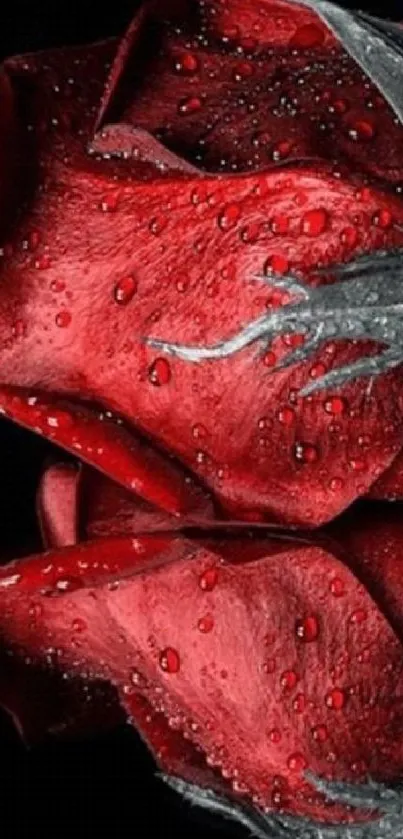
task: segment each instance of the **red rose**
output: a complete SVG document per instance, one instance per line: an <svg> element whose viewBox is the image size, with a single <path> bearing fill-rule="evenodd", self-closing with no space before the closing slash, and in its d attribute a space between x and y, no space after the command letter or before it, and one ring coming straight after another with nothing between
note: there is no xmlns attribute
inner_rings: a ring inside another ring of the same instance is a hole
<svg viewBox="0 0 403 839"><path fill-rule="evenodd" d="M403 235L401 103L396 74L401 64L401 30L320 1L184 0L176 3L144 2L122 41L7 60L0 78L2 136L0 166L4 187L0 333L2 344L1 410L6 416L72 453L85 467L54 465L44 473L38 503L46 552L4 566L0 572L1 628L6 643L17 655L5 665L2 700L30 735L37 676L25 690L24 656L50 665L55 689L40 725L49 725L48 714L82 721L79 680L113 687L122 706L149 743L164 772L200 787L237 801L245 819L269 821L262 809L330 822L400 816L399 798L374 786L356 796L353 785L367 780L391 785L402 778L403 744L401 725L402 668L401 499L403 495L402 346L400 272ZM60 694L58 671L76 678ZM209 806L225 806L207 792Z"/></svg>

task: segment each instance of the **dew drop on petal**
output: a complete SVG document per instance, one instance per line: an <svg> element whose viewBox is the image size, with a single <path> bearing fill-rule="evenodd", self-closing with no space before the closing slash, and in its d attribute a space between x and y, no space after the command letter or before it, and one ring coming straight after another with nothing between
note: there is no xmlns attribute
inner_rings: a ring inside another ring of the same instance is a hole
<svg viewBox="0 0 403 839"><path fill-rule="evenodd" d="M66 283L61 279L55 279L51 281L50 286L50 290L55 293L59 293L64 291L66 287Z"/></svg>
<svg viewBox="0 0 403 839"><path fill-rule="evenodd" d="M318 208L318 209L307 211L304 215L301 222L301 232L307 235L314 237L318 236L326 230L328 223L328 212L323 208Z"/></svg>
<svg viewBox="0 0 403 839"><path fill-rule="evenodd" d="M273 658L268 658L263 664L263 671L268 674L272 674L275 671L276 667L276 660Z"/></svg>
<svg viewBox="0 0 403 839"><path fill-rule="evenodd" d="M280 684L283 690L287 692L293 690L299 680L298 676L294 670L285 670L281 675L280 680Z"/></svg>
<svg viewBox="0 0 403 839"><path fill-rule="evenodd" d="M386 209L382 209L373 216L373 223L382 229L389 229L392 225L393 221L393 217L391 212Z"/></svg>
<svg viewBox="0 0 403 839"><path fill-rule="evenodd" d="M330 582L330 591L332 595L336 597L342 597L345 593L345 584L342 579L338 577L334 577Z"/></svg>
<svg viewBox="0 0 403 839"><path fill-rule="evenodd" d="M210 567L205 570L199 577L199 587L204 591L212 591L215 587L217 583L218 579L218 570L214 567Z"/></svg>
<svg viewBox="0 0 403 839"><path fill-rule="evenodd" d="M241 215L241 211L239 205L235 203L226 206L218 216L218 225L224 232L236 226L238 222Z"/></svg>
<svg viewBox="0 0 403 839"><path fill-rule="evenodd" d="M367 613L364 609L360 608L361 609L356 609L350 616L350 623L356 624L360 624L364 622L367 618Z"/></svg>
<svg viewBox="0 0 403 839"><path fill-rule="evenodd" d="M159 387L168 384L171 378L171 370L169 362L163 358L157 358L152 364L149 369L148 376L149 380L154 386Z"/></svg>
<svg viewBox="0 0 403 839"><path fill-rule="evenodd" d="M318 639L319 631L319 623L317 617L314 615L310 615L296 621L295 632L298 638L304 642L312 642Z"/></svg>
<svg viewBox="0 0 403 839"><path fill-rule="evenodd" d="M149 229L152 234L156 236L160 235L160 234L164 229L167 223L166 216L160 215L152 218L149 224Z"/></svg>
<svg viewBox="0 0 403 839"><path fill-rule="evenodd" d="M318 725L313 727L311 731L313 739L319 742L324 742L328 739L329 733L328 735L328 730L325 725Z"/></svg>
<svg viewBox="0 0 403 839"><path fill-rule="evenodd" d="M306 768L307 764L305 757L300 753L297 752L292 754L288 757L287 764L288 768L292 771L300 772Z"/></svg>
<svg viewBox="0 0 403 839"><path fill-rule="evenodd" d="M72 628L75 633L80 633L84 632L87 628L87 624L85 620L80 617L78 617L72 620Z"/></svg>
<svg viewBox="0 0 403 839"><path fill-rule="evenodd" d="M288 427L294 425L296 419L295 412L293 408L288 406L284 406L278 410L277 414L277 418L280 424L284 425Z"/></svg>
<svg viewBox="0 0 403 839"><path fill-rule="evenodd" d="M346 400L339 396L335 396L328 399L324 402L324 408L327 413L334 416L339 416L346 412L347 407Z"/></svg>
<svg viewBox="0 0 403 839"><path fill-rule="evenodd" d="M289 262L286 257L280 254L275 254L267 260L265 264L264 271L265 275L267 276L273 273L276 274L286 274L289 270Z"/></svg>
<svg viewBox="0 0 403 839"><path fill-rule="evenodd" d="M306 464L309 463L313 463L317 461L319 456L317 448L313 444L297 441L294 446L294 455L296 460Z"/></svg>
<svg viewBox="0 0 403 839"><path fill-rule="evenodd" d="M346 701L346 696L345 691L340 688L334 688L328 692L325 698L325 702L328 708L335 710L340 710L344 708Z"/></svg>
<svg viewBox="0 0 403 839"><path fill-rule="evenodd" d="M123 306L128 304L131 301L137 290L137 280L133 276L129 275L120 279L116 284L114 288L114 298L117 303Z"/></svg>
<svg viewBox="0 0 403 839"><path fill-rule="evenodd" d="M173 674L178 672L180 668L180 659L178 651L171 647L167 647L160 653L159 662L161 669L168 673Z"/></svg>
<svg viewBox="0 0 403 839"><path fill-rule="evenodd" d="M295 713L299 713L300 714L304 712L306 707L306 701L304 693L298 693L294 699L292 703L292 706Z"/></svg>
<svg viewBox="0 0 403 839"><path fill-rule="evenodd" d="M289 42L289 47L304 49L321 46L325 39L325 33L323 28L314 23L305 24L297 28Z"/></svg>
<svg viewBox="0 0 403 839"><path fill-rule="evenodd" d="M202 102L200 98L196 96L189 96L179 102L178 106L178 110L179 114L184 115L188 115L194 113L198 111L202 108Z"/></svg>
<svg viewBox="0 0 403 839"><path fill-rule="evenodd" d="M193 53L187 52L179 56L175 61L174 66L177 73L183 75L192 75L198 71L199 67L199 62L197 57Z"/></svg>
<svg viewBox="0 0 403 839"><path fill-rule="evenodd" d="M72 318L71 313L67 310L62 310L56 314L55 321L56 325L60 328L66 328L70 325Z"/></svg>
<svg viewBox="0 0 403 839"><path fill-rule="evenodd" d="M198 620L197 626L200 632L204 634L211 632L214 626L214 620L213 616L208 614Z"/></svg>
<svg viewBox="0 0 403 839"><path fill-rule="evenodd" d="M340 235L340 239L343 244L349 247L353 248L357 244L358 238L358 232L355 228L351 226L347 226L341 231Z"/></svg>
<svg viewBox="0 0 403 839"><path fill-rule="evenodd" d="M375 130L374 125L370 122L366 120L356 120L350 124L347 132L349 137L352 141L357 142L361 141L368 142L374 138L375 134Z"/></svg>

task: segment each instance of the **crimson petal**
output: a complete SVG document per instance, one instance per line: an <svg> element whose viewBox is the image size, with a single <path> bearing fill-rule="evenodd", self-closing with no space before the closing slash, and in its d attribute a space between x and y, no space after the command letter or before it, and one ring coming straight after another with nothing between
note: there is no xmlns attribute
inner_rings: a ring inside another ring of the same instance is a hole
<svg viewBox="0 0 403 839"><path fill-rule="evenodd" d="M288 551L264 556L264 540L259 560L252 545L250 562L246 551L241 564L223 564L208 549L174 538L162 567L125 580L117 578L118 585L70 590L58 597L40 596L30 570L37 560L29 559L18 564L24 582L1 588L3 636L13 641L13 648L42 660L51 643L56 666L71 673L105 679L118 687L122 702L136 722L137 695L152 706L152 714L162 715L171 729L187 739L232 786L232 793L252 798L259 804L327 820L350 819L357 816L313 793L303 774L308 767L315 775L357 782L368 775L380 781L398 780L402 770L401 704L403 695L401 644L372 598L345 565L321 548L289 545ZM166 771L178 772L178 747L182 773L194 780L198 760L176 742L171 765L169 737L162 762ZM159 757L162 733L153 735L152 724L146 732ZM76 569L72 548L53 555L56 565L68 556ZM115 561L125 540L109 542ZM107 547L99 555L100 575ZM162 561L158 553L149 562Z"/></svg>

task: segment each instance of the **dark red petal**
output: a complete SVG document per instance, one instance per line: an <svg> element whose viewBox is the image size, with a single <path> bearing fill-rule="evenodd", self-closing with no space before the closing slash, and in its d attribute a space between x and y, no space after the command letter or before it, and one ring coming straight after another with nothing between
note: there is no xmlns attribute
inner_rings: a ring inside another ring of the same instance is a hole
<svg viewBox="0 0 403 839"><path fill-rule="evenodd" d="M150 4L145 4L133 22L117 53L97 121L97 128L116 122L129 123L161 139L173 151L206 170L234 172L258 170L285 160L313 157L348 164L350 168L398 183L402 178L402 131L392 111L373 84L364 77L361 70L336 42L319 17L311 10L292 2L273 2L262 4L256 0L235 0L229 4L212 1L204 4L182 3L180 12L166 9L166 4L156 4L156 24L150 25Z"/></svg>
<svg viewBox="0 0 403 839"><path fill-rule="evenodd" d="M402 245L403 203L388 191L362 186L365 154L360 144L355 176L344 167L332 175L327 167L288 167L240 177L195 177L177 173L142 182L131 179L139 174L135 161L95 160L86 156L88 121L82 135L61 123L76 59L81 86L94 61L94 90L100 90L100 59L106 55L106 46L92 50L87 65L81 52L71 52L71 66L51 55L20 104L26 118L38 128L31 159L39 163L35 195L4 251L0 322L2 381L12 385L32 386L99 402L117 412L157 444L176 455L214 490L231 516L276 517L291 523L318 524L331 518L368 490L399 453L402 439L401 374L397 371L378 378L369 396L365 380L345 387L340 401L339 392L301 399L297 389L328 369L377 350L372 345L328 344L310 362L273 375L272 365L291 348L287 334L275 340L263 359L255 347L224 361L191 365L156 353L144 345L144 336L205 345L232 334L253 318L286 301L274 288L255 277L288 270L299 273L312 287L324 279L313 276L316 265L349 260L361 252ZM24 72L21 61L9 63L19 98L39 59L30 59ZM113 111L123 95L125 71L110 104ZM398 150L398 140L388 131L387 151ZM108 473L118 481L121 465L115 463ZM92 89L85 100L85 111L93 107ZM136 88L134 107L146 102ZM155 492L160 469L146 490ZM70 104L77 119L80 96ZM44 118L49 116L52 129L41 129ZM129 457L122 441L118 458ZM325 152L338 159L329 141ZM156 170L144 161L148 176ZM316 81L323 90L323 70ZM319 216L325 225L311 224ZM233 137L226 123L225 137ZM149 475L149 460L143 470Z"/></svg>
<svg viewBox="0 0 403 839"><path fill-rule="evenodd" d="M173 530L182 526L183 522L181 518L171 516L130 493L114 482L102 476L93 469L84 468L81 473L79 502L82 538L95 538L124 535L128 536L134 533L152 533L158 530Z"/></svg>
<svg viewBox="0 0 403 839"><path fill-rule="evenodd" d="M41 529L42 537L45 547L50 548L64 547L76 543L78 534L77 529L78 525L77 518L77 488L80 476L76 467L70 464L56 463L47 468L42 477L38 492L37 506Z"/></svg>
<svg viewBox="0 0 403 839"><path fill-rule="evenodd" d="M3 415L44 436L112 477L123 486L165 511L177 516L185 512L210 510L207 498L169 459L164 457L122 426L118 419L111 421L111 415L102 411L97 414L84 406L79 406L32 391L2 387L0 391L0 410Z"/></svg>
<svg viewBox="0 0 403 839"><path fill-rule="evenodd" d="M248 797L255 796L255 802L329 820L356 817L316 796L303 777L305 767L320 776L361 781L368 774L376 780L392 781L401 778L403 759L401 708L403 693L402 648L393 630L363 586L341 562L322 549L291 544L264 558L264 541L259 561L252 543L250 561L245 547L242 564L223 564L207 550L179 540L172 543L186 559L167 564L152 573L141 574L117 586L68 592L58 598L41 596L20 584L2 589L2 631L6 639L13 639L20 649L42 658L51 644L58 666L70 672L106 678L119 687L123 703L135 714L137 704L130 699L138 694L194 745L238 792L245 789ZM178 767L176 750L171 768L169 742L163 764L168 771ZM182 770L187 776L186 750L181 752ZM34 561L20 563L21 575ZM58 555L74 557L71 548ZM194 777L194 760L188 774ZM161 740L156 732L156 751Z"/></svg>
<svg viewBox="0 0 403 839"><path fill-rule="evenodd" d="M401 504L391 505L373 505L369 503L359 508L355 508L332 525L330 530L345 549L354 571L364 583L381 610L403 642L403 510Z"/></svg>
<svg viewBox="0 0 403 839"><path fill-rule="evenodd" d="M181 552L181 543L174 533L136 534L131 537L114 537L85 542L54 551L49 550L44 553L33 555L23 561L16 561L0 566L0 591L16 590L19 594L35 596L36 592L51 597L60 595L87 587L100 586L141 573L160 564L174 561Z"/></svg>

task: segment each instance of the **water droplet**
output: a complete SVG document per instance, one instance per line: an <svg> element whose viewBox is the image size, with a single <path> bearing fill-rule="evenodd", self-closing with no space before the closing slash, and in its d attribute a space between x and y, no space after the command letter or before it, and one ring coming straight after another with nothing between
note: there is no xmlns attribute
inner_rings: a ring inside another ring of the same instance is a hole
<svg viewBox="0 0 403 839"><path fill-rule="evenodd" d="M307 762L304 756L300 753L297 752L290 755L287 761L287 765L290 770L299 772L305 769L307 765Z"/></svg>
<svg viewBox="0 0 403 839"><path fill-rule="evenodd" d="M350 622L354 624L360 624L366 621L367 617L368 617L367 613L364 609L360 608L361 609L357 609L351 614L350 618Z"/></svg>
<svg viewBox="0 0 403 839"><path fill-rule="evenodd" d="M323 208L318 208L318 209L307 211L304 215L301 221L301 231L305 234L314 237L318 236L326 230L328 222L328 212Z"/></svg>
<svg viewBox="0 0 403 839"><path fill-rule="evenodd" d="M319 633L319 623L317 617L314 615L310 615L296 621L295 628L295 632L298 638L303 641L308 643L317 640Z"/></svg>
<svg viewBox="0 0 403 839"><path fill-rule="evenodd" d="M197 624L199 631L203 633L207 633L211 632L214 626L214 619L212 615L208 614L198 620L198 624Z"/></svg>
<svg viewBox="0 0 403 839"><path fill-rule="evenodd" d="M114 287L114 298L117 303L121 305L127 305L131 301L137 290L137 281L131 274L120 279Z"/></svg>
<svg viewBox="0 0 403 839"><path fill-rule="evenodd" d="M168 384L171 378L171 369L168 361L164 358L157 358L149 368L148 377L150 382L155 386L159 387Z"/></svg>
<svg viewBox="0 0 403 839"><path fill-rule="evenodd" d="M330 590L332 595L336 597L342 597L345 593L345 584L342 579L338 577L334 577L330 582Z"/></svg>
<svg viewBox="0 0 403 839"><path fill-rule="evenodd" d="M393 221L393 217L390 211L386 209L382 209L376 213L373 217L373 223L382 229L389 229L392 225Z"/></svg>
<svg viewBox="0 0 403 839"><path fill-rule="evenodd" d="M326 695L325 700L327 707L333 710L341 710L344 708L346 701L346 695L344 691L340 688L334 688Z"/></svg>
<svg viewBox="0 0 403 839"><path fill-rule="evenodd" d="M306 701L304 693L298 693L296 697L294 699L292 703L293 710L297 713L302 713L305 711L306 705Z"/></svg>
<svg viewBox="0 0 403 839"><path fill-rule="evenodd" d="M110 212L114 212L117 210L119 198L120 196L119 191L114 191L102 197L100 204L100 208L104 213Z"/></svg>
<svg viewBox="0 0 403 839"><path fill-rule="evenodd" d="M340 239L342 243L349 247L353 248L357 244L358 238L358 234L357 229L351 226L347 226L341 231L340 235Z"/></svg>
<svg viewBox="0 0 403 839"><path fill-rule="evenodd" d="M199 584L200 588L204 591L212 591L215 587L217 583L218 579L218 569L215 567L210 567L205 570L200 576L199 580Z"/></svg>
<svg viewBox="0 0 403 839"><path fill-rule="evenodd" d="M354 458L349 461L350 468L354 471L359 472L363 471L366 467L366 461L360 458Z"/></svg>
<svg viewBox="0 0 403 839"><path fill-rule="evenodd" d="M184 75L192 75L198 71L199 67L199 62L197 57L193 53L187 52L179 56L175 61L174 67L177 73Z"/></svg>
<svg viewBox="0 0 403 839"><path fill-rule="evenodd" d="M237 222L238 222L241 215L241 211L238 204L233 203L226 206L223 211L219 214L218 219L218 225L224 232L236 226Z"/></svg>
<svg viewBox="0 0 403 839"><path fill-rule="evenodd" d="M305 24L297 28L289 43L290 47L304 49L321 46L324 42L325 38L325 33L323 28L313 23Z"/></svg>
<svg viewBox="0 0 403 839"><path fill-rule="evenodd" d="M329 487L331 491L335 492L339 491L343 488L345 483L343 479L344 478L338 477L340 476L335 476L330 479L329 483Z"/></svg>
<svg viewBox="0 0 403 839"><path fill-rule="evenodd" d="M277 418L280 423L289 427L295 424L296 419L295 412L293 408L289 406L284 406L278 410L277 414Z"/></svg>
<svg viewBox="0 0 403 839"><path fill-rule="evenodd" d="M272 674L275 671L276 667L276 660L273 658L269 658L264 662L263 667L263 671L268 674Z"/></svg>
<svg viewBox="0 0 403 839"><path fill-rule="evenodd" d="M149 224L149 229L152 234L156 236L160 235L160 234L164 229L167 223L166 217L160 215L152 218Z"/></svg>
<svg viewBox="0 0 403 839"><path fill-rule="evenodd" d="M63 280L59 279L55 279L51 281L50 286L50 290L55 293L59 293L64 291L66 287L66 283Z"/></svg>
<svg viewBox="0 0 403 839"><path fill-rule="evenodd" d="M327 369L325 365L321 362L318 362L311 367L309 371L309 376L313 379L321 378L325 374Z"/></svg>
<svg viewBox="0 0 403 839"><path fill-rule="evenodd" d="M232 77L235 82L240 82L251 77L254 73L254 65L250 62L244 61L238 63L236 67L232 73Z"/></svg>
<svg viewBox="0 0 403 839"><path fill-rule="evenodd" d="M161 669L168 673L173 674L178 672L180 668L180 658L178 652L174 648L170 647L166 647L161 653L159 658L159 662Z"/></svg>
<svg viewBox="0 0 403 839"><path fill-rule="evenodd" d="M290 155L293 145L291 141L284 140L279 142L273 147L272 156L273 161L278 162L285 159Z"/></svg>
<svg viewBox="0 0 403 839"><path fill-rule="evenodd" d="M370 141L374 138L375 134L375 129L373 124L367 120L357 120L350 124L347 132L350 139L355 142L364 141Z"/></svg>
<svg viewBox="0 0 403 839"><path fill-rule="evenodd" d="M35 260L34 265L36 269L41 270L46 270L50 268L51 266L51 260L49 255L47 254L43 254L42 256Z"/></svg>
<svg viewBox="0 0 403 839"><path fill-rule="evenodd" d="M65 328L69 326L71 322L72 317L70 312L66 310L62 310L56 314L55 321L56 325L60 328Z"/></svg>
<svg viewBox="0 0 403 839"><path fill-rule="evenodd" d="M202 108L202 103L201 99L197 96L193 95L185 98L179 103L178 108L178 112L182 115L186 115L194 113L198 111Z"/></svg>
<svg viewBox="0 0 403 839"><path fill-rule="evenodd" d="M346 410L347 407L346 402L342 397L335 396L328 399L324 402L324 408L327 413L331 415L338 416L342 415Z"/></svg>
<svg viewBox="0 0 403 839"><path fill-rule="evenodd" d="M85 620L80 617L76 617L72 622L72 628L74 632L79 633L85 632L87 628L87 624Z"/></svg>
<svg viewBox="0 0 403 839"><path fill-rule="evenodd" d="M64 593L77 591L83 587L83 583L80 578L66 575L56 580L54 588L56 592Z"/></svg>
<svg viewBox="0 0 403 839"><path fill-rule="evenodd" d="M290 221L288 217L282 214L283 215L278 215L273 217L270 222L270 227L273 233L283 235L287 234L289 227Z"/></svg>
<svg viewBox="0 0 403 839"><path fill-rule="evenodd" d="M297 441L294 446L294 455L296 460L305 463L315 463L318 459L318 452L317 448L313 444Z"/></svg>
<svg viewBox="0 0 403 839"><path fill-rule="evenodd" d="M330 111L339 115L342 115L346 113L349 107L349 103L344 99L339 98L339 99L334 100L329 108Z"/></svg>
<svg viewBox="0 0 403 839"><path fill-rule="evenodd" d="M240 239L247 244L251 244L255 243L259 239L260 231L260 225L257 223L252 223L247 225L241 230L240 235Z"/></svg>
<svg viewBox="0 0 403 839"><path fill-rule="evenodd" d="M318 742L325 742L328 738L328 730L325 725L319 725L312 728L312 738Z"/></svg>
<svg viewBox="0 0 403 839"><path fill-rule="evenodd" d="M282 737L281 733L277 728L273 728L268 732L268 736L271 742L275 744L279 743L281 741Z"/></svg>
<svg viewBox="0 0 403 839"><path fill-rule="evenodd" d="M299 680L298 676L294 670L285 670L281 675L280 680L280 684L283 690L287 692L293 690Z"/></svg>
<svg viewBox="0 0 403 839"><path fill-rule="evenodd" d="M274 352L270 350L263 356L263 364L267 367L272 367L276 364L277 360L277 356Z"/></svg>
<svg viewBox="0 0 403 839"><path fill-rule="evenodd" d="M264 272L266 276L270 275L271 273L280 274L286 274L289 270L289 262L283 255L279 254L275 254L267 260L264 268Z"/></svg>

